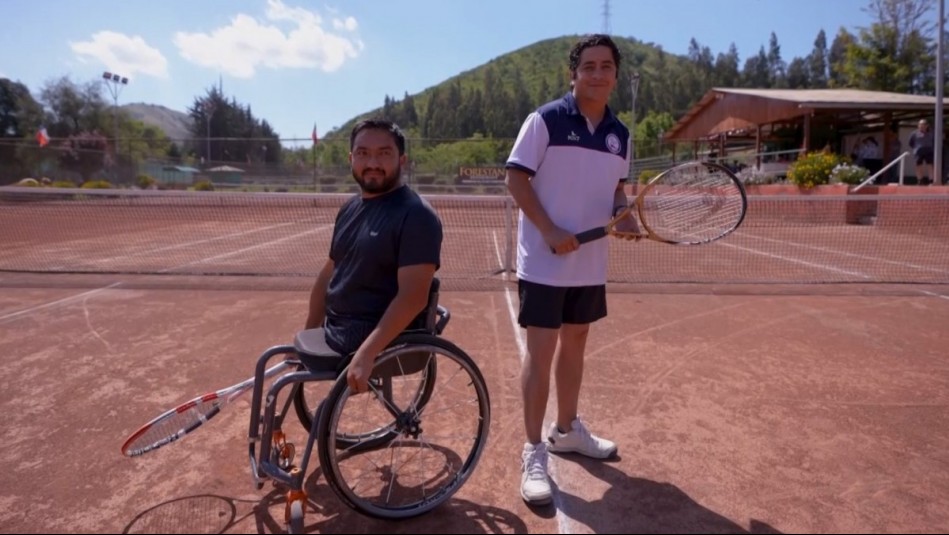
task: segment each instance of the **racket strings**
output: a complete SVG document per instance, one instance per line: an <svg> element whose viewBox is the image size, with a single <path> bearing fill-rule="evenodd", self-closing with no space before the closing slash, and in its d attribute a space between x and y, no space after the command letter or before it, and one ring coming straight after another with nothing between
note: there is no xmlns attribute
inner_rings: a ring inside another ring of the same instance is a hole
<svg viewBox="0 0 949 535"><path fill-rule="evenodd" d="M645 223L653 233L664 239L677 242L701 242L713 240L729 232L740 222L744 209L744 200L739 186L729 177L721 173L710 172L703 166L690 169L686 172L671 173L655 184L644 197L641 215Z"/></svg>
<svg viewBox="0 0 949 535"><path fill-rule="evenodd" d="M129 444L128 449L132 451L151 447L164 442L172 438L177 439L189 432L209 418L218 409L218 405L211 401L201 401L183 411L171 413L166 417L155 422Z"/></svg>

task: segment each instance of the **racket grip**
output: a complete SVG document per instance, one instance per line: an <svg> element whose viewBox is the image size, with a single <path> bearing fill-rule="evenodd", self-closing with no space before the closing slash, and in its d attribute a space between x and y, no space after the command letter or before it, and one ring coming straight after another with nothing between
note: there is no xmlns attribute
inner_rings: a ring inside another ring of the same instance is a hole
<svg viewBox="0 0 949 535"><path fill-rule="evenodd" d="M607 235L607 231L605 227L596 228L581 232L576 235L577 240L582 244L602 238Z"/></svg>
<svg viewBox="0 0 949 535"><path fill-rule="evenodd" d="M596 240L604 237L608 234L605 227L598 227L581 232L575 235L579 243L581 244ZM552 248L550 248L552 253L556 251Z"/></svg>

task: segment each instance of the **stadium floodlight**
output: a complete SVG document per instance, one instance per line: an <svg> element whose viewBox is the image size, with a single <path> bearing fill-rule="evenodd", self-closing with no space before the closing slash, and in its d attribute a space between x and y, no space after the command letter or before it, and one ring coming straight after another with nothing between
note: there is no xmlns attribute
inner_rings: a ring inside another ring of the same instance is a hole
<svg viewBox="0 0 949 535"><path fill-rule="evenodd" d="M122 87L128 85L128 78L112 72L104 71L102 77L105 81L105 84L113 98L113 142L115 154L118 154L118 122L117 118L118 108L118 98L121 91Z"/></svg>

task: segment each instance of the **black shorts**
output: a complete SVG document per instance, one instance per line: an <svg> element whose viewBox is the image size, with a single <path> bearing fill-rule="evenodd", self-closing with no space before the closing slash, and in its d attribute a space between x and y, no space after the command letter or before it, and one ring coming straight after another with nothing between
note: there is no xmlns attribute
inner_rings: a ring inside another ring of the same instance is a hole
<svg viewBox="0 0 949 535"><path fill-rule="evenodd" d="M520 280L518 284L520 303L518 322L521 327L536 327L558 329L564 324L588 324L607 316L605 285L573 287L557 287Z"/></svg>
<svg viewBox="0 0 949 535"><path fill-rule="evenodd" d="M934 160L934 150L927 148L922 148L917 151L916 156L916 165L923 165L925 164L932 165Z"/></svg>

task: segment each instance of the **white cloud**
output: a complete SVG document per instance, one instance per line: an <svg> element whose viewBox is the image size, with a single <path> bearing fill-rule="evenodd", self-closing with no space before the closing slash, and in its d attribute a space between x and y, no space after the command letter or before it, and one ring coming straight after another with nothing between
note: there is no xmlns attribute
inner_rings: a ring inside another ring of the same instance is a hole
<svg viewBox="0 0 949 535"><path fill-rule="evenodd" d="M69 42L71 48L81 62L92 60L102 63L108 70L116 72L127 77L132 77L137 73L162 78L167 78L167 60L158 49L151 47L139 36L132 36L110 31L100 31L92 36L91 41L75 42Z"/></svg>
<svg viewBox="0 0 949 535"><path fill-rule="evenodd" d="M333 19L333 23L334 29L339 30L355 31L357 28L357 21L351 16L344 19Z"/></svg>
<svg viewBox="0 0 949 535"><path fill-rule="evenodd" d="M319 69L329 73L338 69L348 60L357 57L363 48L363 43L355 36L339 35L340 30L354 32L358 25L354 18L334 19L331 24L336 33L323 29L323 19L318 13L302 8L286 6L281 0L268 0L265 22L242 13L235 16L229 25L218 28L208 33L195 33L177 32L173 39L182 57L195 64L222 71L239 78L252 78L259 68L280 69L284 68Z"/></svg>

